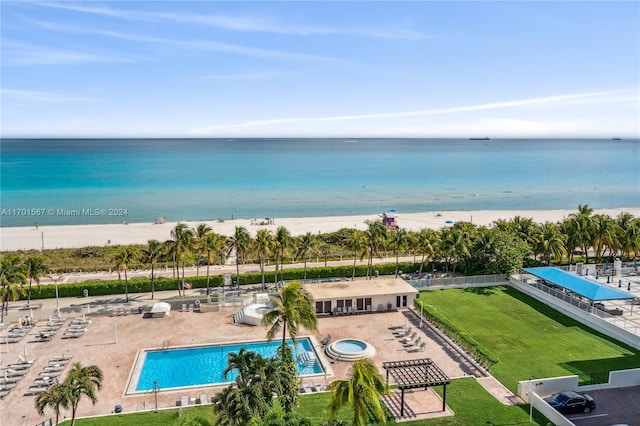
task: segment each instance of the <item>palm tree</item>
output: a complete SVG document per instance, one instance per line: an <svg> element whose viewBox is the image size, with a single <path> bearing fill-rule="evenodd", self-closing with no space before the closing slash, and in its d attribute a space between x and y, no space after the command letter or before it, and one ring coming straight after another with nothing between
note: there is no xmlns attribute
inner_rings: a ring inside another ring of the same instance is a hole
<svg viewBox="0 0 640 426"><path fill-rule="evenodd" d="M184 223L178 223L171 232L171 237L174 242L174 250L177 262L182 264L182 281L180 286L179 284L179 295L181 295L184 290L185 268L185 256L193 247L194 234L192 230ZM180 278L178 273L178 280L180 283Z"/></svg>
<svg viewBox="0 0 640 426"><path fill-rule="evenodd" d="M128 277L127 272L131 264L135 262L138 258L138 252L134 246L125 246L120 249L116 255L115 259L117 267L124 271L125 279L125 288L126 302L129 302L128 289Z"/></svg>
<svg viewBox="0 0 640 426"><path fill-rule="evenodd" d="M423 228L417 236L416 241L417 248L422 254L421 262L420 266L418 279L420 279L422 275L422 272L425 261L429 262L435 254L438 241L439 234L435 231L428 228Z"/></svg>
<svg viewBox="0 0 640 426"><path fill-rule="evenodd" d="M293 245L293 239L290 234L286 227L281 226L277 228L275 236L276 253L275 272L275 277L274 277L276 285L278 281L278 258L281 262L281 271L283 271L284 257L287 252Z"/></svg>
<svg viewBox="0 0 640 426"><path fill-rule="evenodd" d="M251 243L251 239L250 235L248 231L245 227L241 226L236 226L235 231L233 236L229 238L228 242L229 252L235 249L236 257L236 266L237 272L236 276L237 282L237 289L239 290L240 283L239 272L239 267L241 255L244 263L244 258L249 248Z"/></svg>
<svg viewBox="0 0 640 426"><path fill-rule="evenodd" d="M32 281L35 280L39 287L40 284L40 277L48 272L48 268L44 264L42 257L36 256L29 256L26 260L25 264L26 268L27 275L29 279L28 299L27 306L31 305L30 304L32 288Z"/></svg>
<svg viewBox="0 0 640 426"><path fill-rule="evenodd" d="M155 265L160 258L163 254L163 244L156 240L152 239L147 241L147 246L142 249L142 261L150 264L151 268L151 287L152 299L154 299L155 283Z"/></svg>
<svg viewBox="0 0 640 426"><path fill-rule="evenodd" d="M306 234L299 238L298 257L302 257L304 264L304 278L306 281L307 275L306 276L307 269L307 257L314 247L316 242L316 237L311 232L307 232Z"/></svg>
<svg viewBox="0 0 640 426"><path fill-rule="evenodd" d="M364 222L367 224L368 228L365 232L366 250L368 255L367 274L367 278L371 279L371 273L373 265L373 256L379 254L379 250L385 243L387 236L387 230L380 222L368 220Z"/></svg>
<svg viewBox="0 0 640 426"><path fill-rule="evenodd" d="M353 264L352 277L352 281L355 279L356 265L358 257L358 253L363 253L363 251L366 246L365 236L363 232L354 228L349 230L348 236L344 239L344 243L353 251L354 260ZM360 256L361 260L364 256L364 254Z"/></svg>
<svg viewBox="0 0 640 426"><path fill-rule="evenodd" d="M269 254L274 247L275 243L271 231L267 229L260 229L257 233L254 242L255 248L259 258L259 261L262 278L262 290L265 291L265 266L266 260Z"/></svg>
<svg viewBox="0 0 640 426"><path fill-rule="evenodd" d="M214 258L221 252L226 253L227 245L226 239L221 235L217 233L213 232L209 232L206 236L204 242L204 248L207 254L207 287L206 294L209 295L210 293L210 265L214 262Z"/></svg>
<svg viewBox="0 0 640 426"><path fill-rule="evenodd" d="M566 236L562 233L557 225L547 221L541 226L541 231L538 242L540 249L538 250L542 255L545 260L547 265L549 265L552 259L561 259L567 253L566 244Z"/></svg>
<svg viewBox="0 0 640 426"><path fill-rule="evenodd" d="M291 339L295 343L301 325L310 331L317 331L317 321L313 299L310 293L297 281L292 281L281 289L278 294L272 297L271 301L274 307L263 316L263 323L270 327L267 333L267 338L270 342L282 327L282 344L286 344L286 333L288 328Z"/></svg>
<svg viewBox="0 0 640 426"><path fill-rule="evenodd" d="M595 262L600 263L607 247L611 252L613 252L616 244L616 225L614 220L610 216L602 214L593 215L593 233L592 235L596 259Z"/></svg>
<svg viewBox="0 0 640 426"><path fill-rule="evenodd" d="M75 426L75 419L78 405L83 395L87 396L94 405L97 401L96 390L101 389L103 377L103 373L98 366L92 365L83 367L80 363L74 363L71 370L68 375L63 384L67 387L68 399L69 404L72 410L72 415L71 426Z"/></svg>
<svg viewBox="0 0 640 426"><path fill-rule="evenodd" d="M278 382L277 365L275 359L268 359L254 352L241 348L238 353L228 353L227 366L223 373L225 379L232 370L238 371L234 384L229 385L222 394L218 394L214 399L214 410L222 420L217 424L246 425L254 417L263 418L273 404L273 393L278 391Z"/></svg>
<svg viewBox="0 0 640 426"><path fill-rule="evenodd" d="M333 398L329 407L329 416L330 420L335 419L340 409L345 405L351 405L353 412L352 426L363 426L373 421L386 423L386 418L381 397L389 393L388 388L379 372L369 359L365 358L354 362L351 371L351 377L347 380L337 380L331 383L328 388L334 391Z"/></svg>
<svg viewBox="0 0 640 426"><path fill-rule="evenodd" d="M55 383L44 392L39 394L35 399L35 403L38 414L42 416L46 407L50 407L53 408L56 418L56 425L58 425L60 412L61 407L66 409L69 408L70 398L67 386L63 383Z"/></svg>
<svg viewBox="0 0 640 426"><path fill-rule="evenodd" d="M200 224L192 230L194 236L193 245L194 249L197 251L198 257L196 263L196 275L199 276L199 269L200 261L206 249L205 245L207 236L212 230L208 225L204 224Z"/></svg>
<svg viewBox="0 0 640 426"><path fill-rule="evenodd" d="M394 228L391 234L390 240L393 246L395 253L396 261L395 276L397 279L399 272L399 251L405 248L409 241L409 236L407 231L403 228Z"/></svg>
<svg viewBox="0 0 640 426"><path fill-rule="evenodd" d="M24 295L25 293L23 286L26 282L26 274L21 259L14 255L6 255L0 261L0 294L2 302L2 306L0 308L0 322L2 322L4 318L4 314L8 312L8 302L18 300L20 296Z"/></svg>

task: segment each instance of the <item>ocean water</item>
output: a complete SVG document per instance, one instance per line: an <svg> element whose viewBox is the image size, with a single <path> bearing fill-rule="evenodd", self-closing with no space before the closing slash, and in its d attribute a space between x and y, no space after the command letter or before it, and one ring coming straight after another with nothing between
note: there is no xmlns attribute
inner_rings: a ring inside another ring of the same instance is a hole
<svg viewBox="0 0 640 426"><path fill-rule="evenodd" d="M159 215L170 221L240 218L329 216L379 213L392 209L402 212L501 209L575 209L580 203L596 208L640 207L640 143L638 139L617 141L598 139L511 139L487 140L447 139L37 139L1 139L0 144L0 226L32 226L36 224L66 224L151 222Z"/></svg>

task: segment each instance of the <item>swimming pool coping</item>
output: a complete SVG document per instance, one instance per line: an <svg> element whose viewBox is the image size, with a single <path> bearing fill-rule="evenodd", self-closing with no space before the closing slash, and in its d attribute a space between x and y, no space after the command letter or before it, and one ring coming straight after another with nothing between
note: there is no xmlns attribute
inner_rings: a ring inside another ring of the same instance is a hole
<svg viewBox="0 0 640 426"><path fill-rule="evenodd" d="M268 339L251 339L253 340L229 341L213 343L200 343L188 345L155 347L151 348L142 348L137 350L135 358L127 380L123 396L127 396L140 395L155 392L152 390L137 390L136 388L144 363L141 362L145 354L152 351L189 349L193 348L219 346L249 344L261 342L268 342ZM296 340L308 339L315 354L318 362L323 371L319 373L300 375L299 378L325 377L334 376L333 370L331 369L329 360L325 358L324 350L319 350L322 346L314 335L306 335L302 336L297 336ZM222 386L227 386L234 381L222 382L166 388L158 388L156 392L170 392ZM289 336L287 340L292 340Z"/></svg>

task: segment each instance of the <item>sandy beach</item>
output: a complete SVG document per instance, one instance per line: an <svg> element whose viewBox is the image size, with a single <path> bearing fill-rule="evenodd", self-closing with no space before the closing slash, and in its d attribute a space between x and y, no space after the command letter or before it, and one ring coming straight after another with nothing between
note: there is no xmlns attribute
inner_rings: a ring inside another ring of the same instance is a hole
<svg viewBox="0 0 640 426"><path fill-rule="evenodd" d="M17 250L66 248L93 246L143 244L150 239L162 241L170 239L170 232L178 222L166 222L162 224L141 223L90 225L12 227L0 228L0 249L4 251ZM191 228L205 222L214 231L223 235L233 235L236 226L245 226L253 237L259 229L269 229L274 231L280 226L286 227L293 236L301 235L307 232L318 233L332 232L345 227L367 229L366 221L380 220L378 213L369 215L290 218L274 218L272 224L262 224L265 218L216 221L204 221L184 222ZM413 232L424 228L441 229L448 222L469 221L477 225L487 226L500 219L509 219L518 215L522 217L531 218L538 224L546 221L557 222L576 212L576 210L512 210L486 211L460 211L409 213L398 213L398 225ZM636 217L640 216L640 208L604 209L595 210L593 214L606 214L615 219L621 212L627 212Z"/></svg>

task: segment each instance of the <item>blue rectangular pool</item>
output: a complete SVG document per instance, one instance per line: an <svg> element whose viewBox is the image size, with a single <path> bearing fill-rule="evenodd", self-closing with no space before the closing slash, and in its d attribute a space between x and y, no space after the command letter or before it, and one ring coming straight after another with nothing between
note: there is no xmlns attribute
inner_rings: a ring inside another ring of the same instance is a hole
<svg viewBox="0 0 640 426"><path fill-rule="evenodd" d="M138 356L129 388L134 392L143 392L153 390L155 381L161 390L186 387L223 384L235 380L236 371L231 371L225 380L222 373L227 366L228 353L237 353L242 347L269 358L274 356L281 341L275 341L270 342L262 341L180 348L175 348L164 350L143 350ZM324 369L317 356L310 339L306 338L298 338L295 348L291 340L286 341L292 347L298 366L299 375L311 375L324 373Z"/></svg>

